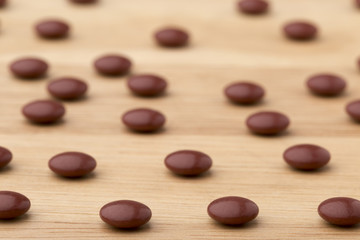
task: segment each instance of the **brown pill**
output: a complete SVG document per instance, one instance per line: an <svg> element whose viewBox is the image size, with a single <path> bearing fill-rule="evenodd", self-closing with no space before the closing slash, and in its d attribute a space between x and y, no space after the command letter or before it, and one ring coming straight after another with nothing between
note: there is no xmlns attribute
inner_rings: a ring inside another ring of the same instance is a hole
<svg viewBox="0 0 360 240"><path fill-rule="evenodd" d="M111 202L103 206L100 211L100 216L103 221L108 224L114 227L126 229L133 228L137 228L147 223L151 219L152 213L149 207L139 202L134 201L130 200L120 200Z"/></svg>
<svg viewBox="0 0 360 240"><path fill-rule="evenodd" d="M135 109L127 112L122 116L122 120L125 125L130 129L134 131L141 132L153 132L158 130L162 128L165 123L165 116L161 113L157 111L150 109L142 108L138 108L140 109Z"/></svg>
<svg viewBox="0 0 360 240"><path fill-rule="evenodd" d="M52 81L48 84L47 88L50 94L54 97L63 100L71 100L78 99L84 96L88 88L87 84L83 81L79 79L75 78L67 77L63 77L65 78L59 78Z"/></svg>
<svg viewBox="0 0 360 240"><path fill-rule="evenodd" d="M79 4L90 4L95 3L99 0L68 0L71 2Z"/></svg>
<svg viewBox="0 0 360 240"><path fill-rule="evenodd" d="M360 8L360 0L354 0L355 6L359 8Z"/></svg>
<svg viewBox="0 0 360 240"><path fill-rule="evenodd" d="M12 154L9 150L5 148L0 146L0 168L1 168L7 165L12 159Z"/></svg>
<svg viewBox="0 0 360 240"><path fill-rule="evenodd" d="M94 66L98 73L109 76L116 76L123 75L127 74L130 70L132 65L131 61L127 58L123 56L119 55L107 55L99 58L94 62Z"/></svg>
<svg viewBox="0 0 360 240"><path fill-rule="evenodd" d="M165 158L165 164L167 168L176 174L181 175L188 176L192 176L199 175L209 170L212 165L212 159L208 155L198 151L188 150L180 150L182 151L177 151L170 154Z"/></svg>
<svg viewBox="0 0 360 240"><path fill-rule="evenodd" d="M360 71L360 57L357 61L357 65ZM360 0L359 0L359 1L360 1Z"/></svg>
<svg viewBox="0 0 360 240"><path fill-rule="evenodd" d="M264 89L260 86L256 84L247 82L236 82L226 87L224 92L225 92L226 97L231 101L238 104L253 104L259 102L263 97L265 93Z"/></svg>
<svg viewBox="0 0 360 240"><path fill-rule="evenodd" d="M64 177L72 177L70 178L82 177L90 173L95 169L96 165L96 161L94 158L87 154L79 152L65 152L56 155L50 159L48 164L50 169L57 174Z"/></svg>
<svg viewBox="0 0 360 240"><path fill-rule="evenodd" d="M25 196L19 193L10 191L0 191L0 219L12 219L20 216L26 213L29 209L31 204L29 199Z"/></svg>
<svg viewBox="0 0 360 240"><path fill-rule="evenodd" d="M129 89L135 94L140 96L149 97L156 96L162 94L165 90L167 86L167 82L161 77L154 75L136 75L130 77L127 82Z"/></svg>
<svg viewBox="0 0 360 240"><path fill-rule="evenodd" d="M3 7L7 4L7 0L0 0L0 8Z"/></svg>
<svg viewBox="0 0 360 240"><path fill-rule="evenodd" d="M349 226L354 225L360 223L360 201L352 198L344 197L334 197L336 198L331 198L324 201L319 205L318 210L319 215L326 221L332 224L342 226Z"/></svg>
<svg viewBox="0 0 360 240"><path fill-rule="evenodd" d="M346 81L342 78L338 76L330 74L319 74L309 78L307 81L307 86L311 92L317 95L326 96L335 96L341 94L344 90L346 86Z"/></svg>
<svg viewBox="0 0 360 240"><path fill-rule="evenodd" d="M63 38L67 37L70 29L69 25L65 22L60 20L44 20L35 25L35 30L36 32L40 37L50 39L56 39Z"/></svg>
<svg viewBox="0 0 360 240"><path fill-rule="evenodd" d="M296 145L289 148L284 152L283 157L288 164L294 168L302 170L315 170L320 168L324 166L329 162L331 157L329 152L325 149L319 146L310 144L299 144L301 145Z"/></svg>
<svg viewBox="0 0 360 240"><path fill-rule="evenodd" d="M189 34L184 30L177 28L165 28L156 32L154 36L157 43L162 46L167 47L181 47L187 45L189 40Z"/></svg>
<svg viewBox="0 0 360 240"><path fill-rule="evenodd" d="M309 40L314 39L317 35L318 30L317 30L316 26L310 23L301 21L295 21L297 22L292 22L285 25L283 29L286 36L291 39L296 40Z"/></svg>
<svg viewBox="0 0 360 240"><path fill-rule="evenodd" d="M209 216L218 222L223 224L230 225L239 225L247 223L251 221L256 218L259 212L258 206L252 201L248 199L240 197L234 196L230 196L228 197L223 197L215 200L209 204L207 209Z"/></svg>
<svg viewBox="0 0 360 240"><path fill-rule="evenodd" d="M357 101L353 101L348 104L347 103L346 110L350 117L354 119L356 121L360 121L360 100L355 100Z"/></svg>
<svg viewBox="0 0 360 240"><path fill-rule="evenodd" d="M253 133L263 135L273 135L278 134L286 130L290 123L290 122L289 118L285 115L281 113L277 112L259 112L252 115L247 119L246 123L248 127Z"/></svg>
<svg viewBox="0 0 360 240"><path fill-rule="evenodd" d="M262 14L267 12L268 10L269 5L267 1L261 0L242 0L238 2L238 7L239 11L240 11L247 14Z"/></svg>
<svg viewBox="0 0 360 240"><path fill-rule="evenodd" d="M41 124L48 124L53 123L60 120L64 115L65 114L65 110L64 106L60 103L52 100L38 100L29 103L23 107L22 112L25 117L29 120L34 123Z"/></svg>
<svg viewBox="0 0 360 240"><path fill-rule="evenodd" d="M22 58L11 63L10 68L11 72L17 77L27 79L31 79L43 77L46 73L48 69L48 64L44 61L40 59L36 58Z"/></svg>

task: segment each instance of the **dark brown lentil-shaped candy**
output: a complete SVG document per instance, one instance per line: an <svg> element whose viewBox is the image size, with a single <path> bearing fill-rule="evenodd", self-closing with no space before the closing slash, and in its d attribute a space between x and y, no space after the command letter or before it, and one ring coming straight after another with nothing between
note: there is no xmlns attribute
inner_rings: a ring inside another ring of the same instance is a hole
<svg viewBox="0 0 360 240"><path fill-rule="evenodd" d="M167 83L162 77L154 75L145 74L141 75L136 75L132 76L128 79L127 84L130 90L135 94L140 96L149 97L156 96L162 94L165 90L167 86Z"/></svg>
<svg viewBox="0 0 360 240"><path fill-rule="evenodd" d="M336 198L331 198L324 201L319 205L318 210L319 215L326 221L332 224L342 226L351 226L360 223L360 201L356 199L345 197L334 197Z"/></svg>
<svg viewBox="0 0 360 240"><path fill-rule="evenodd" d="M311 92L317 95L326 96L334 96L338 95L342 93L346 87L346 81L341 77L331 74L318 74L311 77L307 80L307 86Z"/></svg>
<svg viewBox="0 0 360 240"><path fill-rule="evenodd" d="M71 2L79 4L90 4L95 3L99 0L68 0Z"/></svg>
<svg viewBox="0 0 360 240"><path fill-rule="evenodd" d="M24 214L28 211L31 205L30 200L25 196L19 193L10 191L0 191L0 219L12 219L18 217L19 217Z"/></svg>
<svg viewBox="0 0 360 240"><path fill-rule="evenodd" d="M174 28L170 27L168 28L164 28L156 32L154 36L155 39L158 44L165 47L182 47L187 45L189 40L189 34L184 30L178 28Z"/></svg>
<svg viewBox="0 0 360 240"><path fill-rule="evenodd" d="M38 36L49 39L56 39L63 38L67 37L69 33L70 27L66 22L60 20L56 20L52 19L53 20L45 20L40 22L35 26L35 30Z"/></svg>
<svg viewBox="0 0 360 240"><path fill-rule="evenodd" d="M7 2L7 0L0 0L0 8L6 6Z"/></svg>
<svg viewBox="0 0 360 240"><path fill-rule="evenodd" d="M360 100L355 100L357 101L353 101L346 105L346 111L350 117L356 121L359 121L360 123Z"/></svg>
<svg viewBox="0 0 360 240"><path fill-rule="evenodd" d="M247 119L246 123L250 131L251 131L256 134L263 135L273 135L278 134L286 130L290 123L290 122L289 118L285 115L281 113L277 112L263 111L265 112L259 112L252 115Z"/></svg>
<svg viewBox="0 0 360 240"><path fill-rule="evenodd" d="M220 223L228 225L239 225L247 223L251 221L256 218L259 212L258 206L252 201L248 199L240 197L234 196L230 196L228 197L224 197L217 199L210 203L207 210L210 217Z"/></svg>
<svg viewBox="0 0 360 240"><path fill-rule="evenodd" d="M78 99L84 96L88 88L87 84L83 81L79 79L70 77L62 77L64 78L59 78L52 81L48 84L47 88L50 94L54 97L63 100L71 100Z"/></svg>
<svg viewBox="0 0 360 240"><path fill-rule="evenodd" d="M12 154L9 150L5 148L0 146L0 168L1 168L9 164L9 163L12 159Z"/></svg>
<svg viewBox="0 0 360 240"><path fill-rule="evenodd" d="M238 104L253 104L259 102L263 97L265 93L264 89L260 86L256 84L248 82L235 82L237 83L233 83L226 87L224 92L227 98L231 101Z"/></svg>
<svg viewBox="0 0 360 240"><path fill-rule="evenodd" d="M192 176L199 175L209 170L212 165L212 159L206 154L198 151L188 150L180 150L182 151L177 151L170 154L165 158L165 164L167 168L176 174L181 175L188 176Z"/></svg>
<svg viewBox="0 0 360 240"><path fill-rule="evenodd" d="M57 174L64 177L68 177L73 178L82 177L90 173L95 169L96 165L96 160L91 156L87 154L79 152L65 152L56 155L50 159L48 164L50 169Z"/></svg>
<svg viewBox="0 0 360 240"><path fill-rule="evenodd" d="M147 223L151 219L152 213L149 207L139 202L134 201L130 200L120 200L118 201L110 202L102 207L99 214L102 220L106 223L114 227L125 229L133 228L137 228Z"/></svg>
<svg viewBox="0 0 360 240"><path fill-rule="evenodd" d="M269 5L267 1L263 0L240 0L238 3L238 10L244 13L249 14L253 14L253 15L266 13L268 10Z"/></svg>
<svg viewBox="0 0 360 240"><path fill-rule="evenodd" d="M314 39L317 35L318 31L315 25L312 24L308 22L300 21L297 21L286 24L283 29L286 36L291 39L296 40L309 40Z"/></svg>
<svg viewBox="0 0 360 240"><path fill-rule="evenodd" d="M161 113L157 111L151 109L143 108L139 108L127 112L122 116L122 120L125 125L130 129L134 131L141 132L153 132L158 130L162 128L165 123L165 116Z"/></svg>
<svg viewBox="0 0 360 240"><path fill-rule="evenodd" d="M65 114L65 110L64 106L60 103L52 100L39 100L28 103L24 106L22 110L23 115L30 121L34 123L41 124L48 124L53 123L60 120L64 115Z"/></svg>
<svg viewBox="0 0 360 240"><path fill-rule="evenodd" d="M123 56L119 55L115 55L113 54L111 55L106 55L99 58L94 62L94 66L98 73L109 76L116 76L123 75L127 74L130 70L132 65L131 61L127 58Z"/></svg>
<svg viewBox="0 0 360 240"><path fill-rule="evenodd" d="M43 77L46 73L48 69L48 64L44 61L40 59L36 58L22 58L11 63L10 68L11 72L17 77L27 79L31 79Z"/></svg>

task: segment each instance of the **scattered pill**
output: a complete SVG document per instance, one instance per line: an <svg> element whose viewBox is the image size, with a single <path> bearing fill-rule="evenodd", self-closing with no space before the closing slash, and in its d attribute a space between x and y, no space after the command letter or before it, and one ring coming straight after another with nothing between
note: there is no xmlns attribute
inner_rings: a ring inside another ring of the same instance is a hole
<svg viewBox="0 0 360 240"><path fill-rule="evenodd" d="M252 115L247 119L246 123L250 131L251 131L256 134L263 135L273 135L278 134L286 130L290 123L290 122L289 118L285 115L281 113L277 112L269 112L264 111L266 112L259 112Z"/></svg>
<svg viewBox="0 0 360 240"><path fill-rule="evenodd" d="M248 199L242 197L232 196L227 197L223 197L215 200L209 204L207 209L209 216L218 222L223 224L230 225L239 225L247 223L251 221L256 218L259 212L258 206L252 201Z"/></svg>
<svg viewBox="0 0 360 240"><path fill-rule="evenodd" d="M326 96L334 96L338 95L342 93L346 87L346 81L342 78L338 76L331 74L318 74L311 77L307 80L307 86L309 90L313 93L317 95Z"/></svg>
<svg viewBox="0 0 360 240"><path fill-rule="evenodd" d="M79 4L90 4L95 3L99 0L68 0L71 2Z"/></svg>
<svg viewBox="0 0 360 240"><path fill-rule="evenodd" d="M65 114L65 110L64 106L60 103L52 100L36 100L25 105L22 110L23 115L29 120L34 123L41 124L46 124L55 123L55 122L60 120L64 115Z"/></svg>
<svg viewBox="0 0 360 240"><path fill-rule="evenodd" d="M50 169L57 174L64 177L75 178L82 177L90 173L95 169L96 165L96 160L91 156L87 154L79 152L65 152L56 155L50 159L48 164Z"/></svg>
<svg viewBox="0 0 360 240"><path fill-rule="evenodd" d="M143 108L139 108L127 112L122 116L122 120L125 125L130 129L134 131L141 132L153 132L158 130L162 128L166 121L165 116L161 113L157 111L151 109Z"/></svg>
<svg viewBox="0 0 360 240"><path fill-rule="evenodd" d="M262 14L267 12L269 7L269 5L267 1L263 0L242 0L238 2L238 10L244 13L249 14L254 14L252 15L258 14Z"/></svg>
<svg viewBox="0 0 360 240"><path fill-rule="evenodd" d="M152 213L149 207L139 202L134 201L130 200L120 200L111 202L103 206L100 211L100 216L103 221L108 224L114 227L126 229L133 228L137 228L147 223L151 219Z"/></svg>
<svg viewBox="0 0 360 240"><path fill-rule="evenodd" d="M29 209L31 204L29 199L25 196L19 193L10 191L0 191L0 219L12 219L20 216L25 214Z"/></svg>
<svg viewBox="0 0 360 240"><path fill-rule="evenodd" d="M360 58L358 58L357 63L358 68L360 71ZM360 0L359 0L359 1L360 1Z"/></svg>
<svg viewBox="0 0 360 240"><path fill-rule="evenodd" d="M4 167L9 164L9 163L12 159L12 154L9 150L5 148L0 146L0 168Z"/></svg>
<svg viewBox="0 0 360 240"><path fill-rule="evenodd" d="M349 226L354 225L360 223L360 201L352 198L344 197L334 197L336 198L331 198L324 201L319 205L318 210L319 215L326 221L332 224L342 226Z"/></svg>
<svg viewBox="0 0 360 240"><path fill-rule="evenodd" d="M7 0L0 0L0 8L3 7L7 4Z"/></svg>
<svg viewBox="0 0 360 240"><path fill-rule="evenodd" d="M127 58L123 56L119 55L106 55L99 58L94 62L94 66L98 73L109 76L116 76L123 75L127 74L130 70L132 65L131 61Z"/></svg>
<svg viewBox="0 0 360 240"><path fill-rule="evenodd" d="M194 176L199 175L209 170L212 165L212 159L206 154L198 151L188 150L180 150L182 151L177 151L170 154L165 158L165 163L166 167L174 173L179 175L190 176Z"/></svg>
<svg viewBox="0 0 360 240"><path fill-rule="evenodd" d="M154 36L157 43L162 46L167 47L182 47L188 44L189 38L189 34L184 30L178 28L174 28L168 27L170 28L164 28L156 32Z"/></svg>
<svg viewBox="0 0 360 240"><path fill-rule="evenodd" d="M140 96L149 97L156 96L162 94L165 90L167 86L167 82L161 77L154 75L148 75L142 74L144 75L135 75L130 77L127 82L129 89L135 94Z"/></svg>
<svg viewBox="0 0 360 240"><path fill-rule="evenodd" d="M360 121L360 100L357 100L353 101L348 104L347 103L346 110L350 117L356 121Z"/></svg>
<svg viewBox="0 0 360 240"><path fill-rule="evenodd" d="M43 77L46 73L49 67L47 63L44 61L40 59L36 58L22 58L11 63L10 68L11 72L17 77L27 79L31 79Z"/></svg>
<svg viewBox="0 0 360 240"><path fill-rule="evenodd" d="M355 6L359 8L360 8L360 0L354 0Z"/></svg>
<svg viewBox="0 0 360 240"><path fill-rule="evenodd" d="M52 19L53 20L45 20L40 22L36 24L35 29L36 32L40 37L50 39L55 39L64 38L68 36L70 28L68 24L65 22L60 20L56 20Z"/></svg>
<svg viewBox="0 0 360 240"><path fill-rule="evenodd" d="M83 81L79 79L70 77L62 77L64 78L59 78L54 80L49 83L47 88L50 94L54 97L63 100L71 100L78 99L84 96L88 88L87 84Z"/></svg>
<svg viewBox="0 0 360 240"><path fill-rule="evenodd" d="M283 155L284 160L291 166L294 168L302 170L315 170L320 168L324 166L329 162L331 157L329 152L325 149L319 146L310 144L301 144L290 147L286 150Z"/></svg>
<svg viewBox="0 0 360 240"><path fill-rule="evenodd" d="M265 93L264 89L260 86L256 84L248 82L237 82L231 84L225 88L225 94L228 99L233 102L239 104L253 104L259 102L263 97Z"/></svg>
<svg viewBox="0 0 360 240"><path fill-rule="evenodd" d="M286 36L291 39L296 40L309 40L314 39L317 35L318 31L315 25L312 24L307 22L300 21L297 21L286 24L283 29Z"/></svg>

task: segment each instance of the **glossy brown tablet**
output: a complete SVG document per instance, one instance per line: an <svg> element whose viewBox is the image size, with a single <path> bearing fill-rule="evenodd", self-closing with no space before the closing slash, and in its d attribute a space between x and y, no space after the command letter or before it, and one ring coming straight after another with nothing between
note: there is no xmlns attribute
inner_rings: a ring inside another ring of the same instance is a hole
<svg viewBox="0 0 360 240"><path fill-rule="evenodd" d="M285 131L288 127L290 123L290 121L288 117L282 113L269 111L263 111L265 112L260 112L253 114L249 116L246 122L247 126L251 132L261 135L274 135L279 134Z"/></svg>
<svg viewBox="0 0 360 240"><path fill-rule="evenodd" d="M82 98L85 94L88 88L87 84L82 80L77 78L69 77L63 77L61 78L55 79L48 84L47 88L50 94L54 97L63 100L73 100Z"/></svg>
<svg viewBox="0 0 360 240"><path fill-rule="evenodd" d="M316 74L318 75L311 76L307 81L307 86L310 91L314 94L322 96L335 96L339 95L343 92L346 87L346 82L342 77L332 74Z"/></svg>
<svg viewBox="0 0 360 240"><path fill-rule="evenodd" d="M228 99L234 103L239 104L254 104L258 102L262 99L265 94L265 92L263 88L257 84L248 82L235 82L226 87L224 91L225 95Z"/></svg>
<svg viewBox="0 0 360 240"><path fill-rule="evenodd" d="M165 79L161 77L156 75L146 74L143 74L139 75L130 76L127 82L128 88L135 94L139 96L148 97L152 97L157 96L163 93L167 87L167 83Z"/></svg>
<svg viewBox="0 0 360 240"><path fill-rule="evenodd" d="M351 118L356 121L359 121L360 123L360 100L356 100L347 104L346 109L346 111Z"/></svg>
<svg viewBox="0 0 360 240"><path fill-rule="evenodd" d="M67 23L61 20L50 19L48 20L44 20L36 24L35 29L37 35L43 38L50 39L54 39L65 38L69 35L70 27Z"/></svg>
<svg viewBox="0 0 360 240"><path fill-rule="evenodd" d="M159 45L165 47L182 47L188 45L189 39L189 34L184 30L179 28L169 27L157 31L154 36L155 39L158 44Z"/></svg>
<svg viewBox="0 0 360 240"><path fill-rule="evenodd" d="M91 156L87 154L79 152L65 152L56 155L50 159L48 164L50 169L57 174L64 177L69 177L73 178L82 177L90 173L95 169L96 165L96 160Z"/></svg>
<svg viewBox="0 0 360 240"><path fill-rule="evenodd" d="M100 74L108 76L119 76L127 74L130 70L132 65L131 61L128 58L121 55L111 54L107 55L106 55L99 58L94 62L94 66L97 72Z"/></svg>
<svg viewBox="0 0 360 240"><path fill-rule="evenodd" d="M313 24L308 22L302 21L295 21L286 24L283 29L285 36L289 38L289 39L298 40L302 41L311 40L317 37L318 31L317 27Z"/></svg>
<svg viewBox="0 0 360 240"><path fill-rule="evenodd" d="M153 132L157 131L161 129L165 123L165 116L161 113L155 110L150 109L146 108L139 108L137 109L131 110L127 112L122 116L122 120L125 125L130 129L137 132Z"/></svg>
<svg viewBox="0 0 360 240"><path fill-rule="evenodd" d="M34 123L41 124L47 124L54 123L58 121L63 117L65 113L65 109L63 105L61 103L51 100L39 100L28 103L24 106L22 110L23 115L30 121Z"/></svg>
<svg viewBox="0 0 360 240"><path fill-rule="evenodd" d="M12 159L12 154L9 150L5 148L0 146L0 168L4 167L9 164Z"/></svg>
<svg viewBox="0 0 360 240"><path fill-rule="evenodd" d="M10 70L15 77L26 79L31 79L43 77L45 76L49 67L49 66L45 61L38 58L22 58L13 62L10 66Z"/></svg>
<svg viewBox="0 0 360 240"><path fill-rule="evenodd" d="M0 191L0 219L11 219L19 217L25 214L30 208L31 204L29 199L25 196L19 193L10 191Z"/></svg>
<svg viewBox="0 0 360 240"><path fill-rule="evenodd" d="M243 13L248 14L256 15L265 13L268 11L269 5L267 1L263 0L240 0L238 3L238 10Z"/></svg>

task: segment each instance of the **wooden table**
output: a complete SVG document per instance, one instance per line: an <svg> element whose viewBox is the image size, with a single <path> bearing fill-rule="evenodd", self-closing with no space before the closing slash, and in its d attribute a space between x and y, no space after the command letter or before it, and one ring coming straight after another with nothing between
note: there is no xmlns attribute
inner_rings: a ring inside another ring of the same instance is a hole
<svg viewBox="0 0 360 240"><path fill-rule="evenodd" d="M336 228L325 223L317 214L318 203L330 197L341 196L360 198L359 174L360 166L360 125L351 121L344 111L346 102L360 97L360 74L354 62L360 54L360 12L352 6L351 1L337 0L273 0L270 14L258 17L242 16L235 11L233 0L103 0L97 6L75 6L64 0L10 0L9 7L0 10L1 27L0 40L0 133L1 145L10 148L15 156L9 167L0 171L0 189L17 191L31 198L32 206L27 215L17 221L0 221L0 239L239 239L342 239L358 239L359 228ZM67 114L63 123L53 126L34 126L27 122L20 113L22 106L31 100L47 98L46 85L51 78L67 75L85 78L90 85L89 98L78 102L66 102ZM126 86L125 78L109 78L98 76L90 65L96 57L109 52L121 53L130 57L135 64L134 73L155 73L165 76L170 83L167 96L153 99L141 99L130 94ZM99 219L98 210L106 203L120 199L133 199L147 204L153 210L153 217L148 225L138 231L123 231L110 228ZM260 213L256 221L243 227L235 228L220 226L208 217L206 210L208 204L214 199L230 195L248 197L258 204ZM171 174L164 166L163 161L166 154L181 149L193 149L205 152L213 158L214 164L210 174L194 179L180 178ZM332 159L328 167L318 172L311 173L294 171L283 162L282 153L287 147L299 143L311 143L320 145L330 150ZM88 178L77 180L68 180L57 177L47 167L48 160L54 155L64 151L83 151L95 157L98 162L96 173ZM160 110L168 117L165 132L149 135L135 134L127 131L120 121L121 113L136 107L148 107ZM251 135L243 124L248 115L260 110L276 110L286 113L292 119L288 134L278 137L262 137ZM222 92L225 85L236 80L250 80L262 84L267 90L266 100L262 104L250 107L235 106L227 101ZM317 72L331 72L344 76L348 82L346 94L336 98L319 98L308 93L304 84L307 77ZM36 81L18 80L11 76L7 67L10 62L22 56L38 56L49 61L51 68L48 78ZM183 26L193 34L190 48L175 50L162 49L154 45L151 36L156 29L166 25ZM65 19L72 24L73 30L70 40L48 41L37 38L32 29L35 22L48 17L57 17ZM317 41L306 43L288 41L282 36L281 28L284 23L294 19L309 19L321 27L321 35Z"/></svg>

